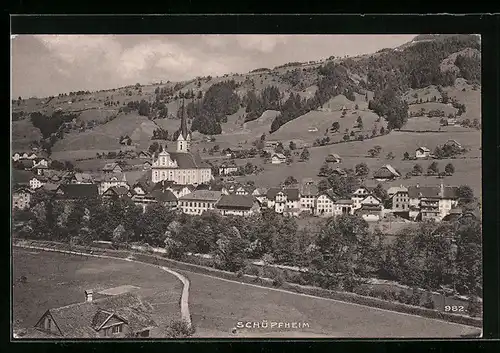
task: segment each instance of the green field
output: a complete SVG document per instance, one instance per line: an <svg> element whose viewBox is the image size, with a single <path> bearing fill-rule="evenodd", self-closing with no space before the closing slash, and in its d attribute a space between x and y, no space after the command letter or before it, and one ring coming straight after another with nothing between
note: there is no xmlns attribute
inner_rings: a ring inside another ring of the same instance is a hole
<svg viewBox="0 0 500 353"><path fill-rule="evenodd" d="M92 258L56 253L14 248L13 257L13 320L14 328L25 328L32 327L46 310L75 303L84 300L84 290L93 289L94 293L107 289L123 285L139 287L136 292L153 305L155 312L153 318L160 326L156 335L161 337L168 323L173 319L180 319L180 297L182 289L182 283L174 276L155 267L119 260ZM22 276L27 276L27 283L18 283L14 281Z"/></svg>
<svg viewBox="0 0 500 353"><path fill-rule="evenodd" d="M476 332L477 328L393 312L331 300L307 296L214 278L206 275L184 272L191 282L189 304L193 323L197 329L195 337L225 337L229 338L248 337L353 337L388 337L416 337L457 337L462 334ZM241 329L234 335L230 330L240 322L262 322L262 320L281 322L309 323L309 327L300 329Z"/></svg>

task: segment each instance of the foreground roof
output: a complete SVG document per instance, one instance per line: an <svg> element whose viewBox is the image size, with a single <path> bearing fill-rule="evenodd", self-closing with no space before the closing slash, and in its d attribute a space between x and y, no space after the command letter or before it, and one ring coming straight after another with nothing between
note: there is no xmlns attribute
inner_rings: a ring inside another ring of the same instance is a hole
<svg viewBox="0 0 500 353"><path fill-rule="evenodd" d="M232 194L230 195L222 195L221 199L217 203L216 207L221 208L237 208L248 209L252 208L256 201L254 197L250 195L240 195Z"/></svg>
<svg viewBox="0 0 500 353"><path fill-rule="evenodd" d="M178 200L192 200L211 201L217 201L221 198L222 194L222 192L221 191L201 190L195 190L189 194L185 195Z"/></svg>

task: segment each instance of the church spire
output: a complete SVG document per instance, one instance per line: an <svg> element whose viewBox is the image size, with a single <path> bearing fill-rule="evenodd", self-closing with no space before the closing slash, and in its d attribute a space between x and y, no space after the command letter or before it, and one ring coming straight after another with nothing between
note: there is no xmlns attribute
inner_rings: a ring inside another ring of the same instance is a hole
<svg viewBox="0 0 500 353"><path fill-rule="evenodd" d="M188 135L187 122L185 116L185 111L184 102L184 98L182 102L181 119L181 130L180 132L185 140L187 140Z"/></svg>

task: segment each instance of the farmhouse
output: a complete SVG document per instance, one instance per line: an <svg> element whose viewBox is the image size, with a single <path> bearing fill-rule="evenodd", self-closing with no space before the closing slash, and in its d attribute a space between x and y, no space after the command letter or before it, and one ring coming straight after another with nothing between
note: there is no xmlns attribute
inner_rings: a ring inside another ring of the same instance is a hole
<svg viewBox="0 0 500 353"><path fill-rule="evenodd" d="M273 153L271 160L272 164L281 164L286 162L286 157L281 153L275 153L274 155Z"/></svg>
<svg viewBox="0 0 500 353"><path fill-rule="evenodd" d="M202 190L196 190L189 194L182 196L179 200L178 204L183 213L194 215L198 215L208 210L214 210L216 204L220 199L222 197L222 193L218 191Z"/></svg>
<svg viewBox="0 0 500 353"><path fill-rule="evenodd" d="M33 329L29 330L26 337L35 338L97 338L150 337L150 331L158 326L150 316L152 309L150 304L141 300L137 295L131 293L109 296L93 300L93 294L90 290L85 292L86 300L83 302L47 310L38 321Z"/></svg>
<svg viewBox="0 0 500 353"><path fill-rule="evenodd" d="M151 191L156 190L169 190L177 197L175 198L180 198L191 193L197 189L192 185L185 185L175 184L171 181L160 181L152 186Z"/></svg>
<svg viewBox="0 0 500 353"><path fill-rule="evenodd" d="M158 189L154 190L152 190L147 196L147 198L151 199L156 203L168 208L176 208L178 204L178 200L177 198L171 190L167 189L164 190Z"/></svg>
<svg viewBox="0 0 500 353"><path fill-rule="evenodd" d="M270 188L268 191L266 196L267 200L267 208L274 209L276 213L283 213L285 210L285 208L290 209L299 209L300 195L299 189L293 188L286 188L282 189L278 188Z"/></svg>
<svg viewBox="0 0 500 353"><path fill-rule="evenodd" d="M325 161L328 163L341 163L342 161L342 160L338 154L332 153L325 158Z"/></svg>
<svg viewBox="0 0 500 353"><path fill-rule="evenodd" d="M140 153L139 151L138 158L143 159L151 159L153 157L151 153L148 151L141 151Z"/></svg>
<svg viewBox="0 0 500 353"><path fill-rule="evenodd" d="M217 203L215 208L223 215L228 215L249 216L253 214L258 212L260 208L260 204L254 196L250 195L239 195L235 194L233 195L222 195L220 199Z"/></svg>
<svg viewBox="0 0 500 353"><path fill-rule="evenodd" d="M149 161L145 161L143 164L143 170L150 170L152 166L152 163Z"/></svg>
<svg viewBox="0 0 500 353"><path fill-rule="evenodd" d="M103 172L106 173L122 173L122 168L116 163L107 163L102 169Z"/></svg>
<svg viewBox="0 0 500 353"><path fill-rule="evenodd" d="M121 173L116 173L112 174L106 173L108 174L101 175L100 177L96 178L96 182L98 182L99 188L98 186L99 192L99 194L103 194L108 188L113 187L123 186L124 187L129 188L129 186L126 179L126 175Z"/></svg>
<svg viewBox="0 0 500 353"><path fill-rule="evenodd" d="M106 190L102 195L103 200L111 200L122 199L126 199L130 200L132 193L129 189L123 186L119 186L115 187L111 187Z"/></svg>
<svg viewBox="0 0 500 353"><path fill-rule="evenodd" d="M248 185L242 185L238 186L234 192L235 195L252 195L253 192L256 188L254 186L250 185L246 184Z"/></svg>
<svg viewBox="0 0 500 353"><path fill-rule="evenodd" d="M267 196L267 188L264 188L260 187L253 190L252 195L258 200L261 205L264 204Z"/></svg>
<svg viewBox="0 0 500 353"><path fill-rule="evenodd" d="M462 149L463 148L461 144L455 140L453 139L449 139L449 140L445 142L444 146L448 146L458 148L458 149Z"/></svg>
<svg viewBox="0 0 500 353"><path fill-rule="evenodd" d="M97 185L93 184L61 184L56 191L56 195L59 199L70 200L87 199L99 197Z"/></svg>
<svg viewBox="0 0 500 353"><path fill-rule="evenodd" d="M381 181L392 180L397 178L401 176L399 172L394 168L391 165L387 164L382 167L375 172L374 172L373 176L375 180Z"/></svg>
<svg viewBox="0 0 500 353"><path fill-rule="evenodd" d="M93 183L93 179L91 175L88 173L74 173L70 178L69 182L73 184L91 184Z"/></svg>
<svg viewBox="0 0 500 353"><path fill-rule="evenodd" d="M418 147L415 152L415 157L418 158L426 158L430 157L431 150L426 147Z"/></svg>
<svg viewBox="0 0 500 353"><path fill-rule="evenodd" d="M25 186L18 186L14 188L12 193L13 209L20 209L20 210L24 209L29 208L31 200L31 196L33 192L32 190Z"/></svg>

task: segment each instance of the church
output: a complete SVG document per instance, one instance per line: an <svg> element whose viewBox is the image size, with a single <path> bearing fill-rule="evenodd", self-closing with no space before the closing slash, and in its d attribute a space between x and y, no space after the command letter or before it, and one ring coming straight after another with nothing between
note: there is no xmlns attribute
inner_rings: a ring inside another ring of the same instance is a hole
<svg viewBox="0 0 500 353"><path fill-rule="evenodd" d="M151 169L152 175L152 182L157 183L164 180L168 181L172 181L176 184L187 185L196 185L208 182L213 179L211 167L207 163L203 162L198 153L194 154L190 153L191 134L188 130L186 120L183 113L181 120L181 126L177 140L177 147L176 152L169 152L164 148L153 161Z"/></svg>

